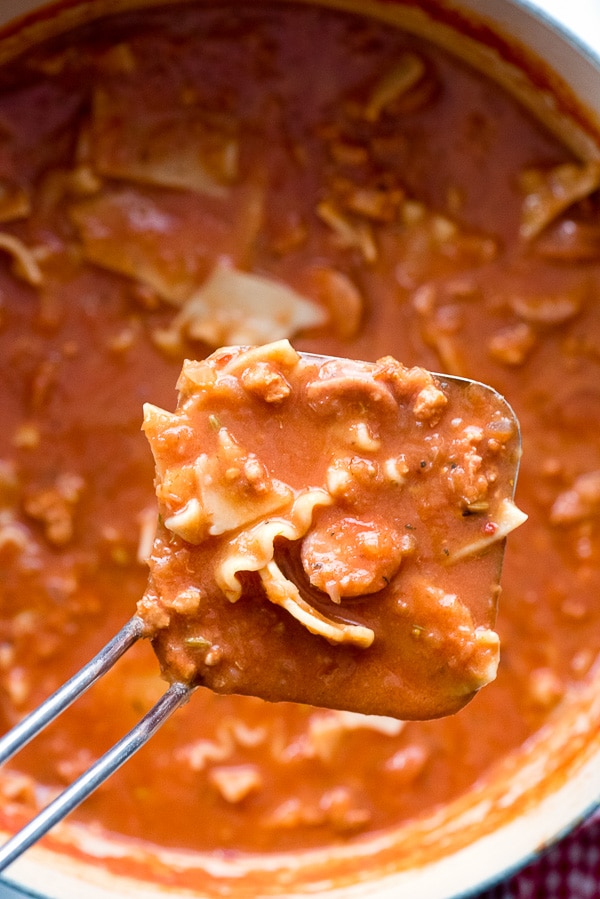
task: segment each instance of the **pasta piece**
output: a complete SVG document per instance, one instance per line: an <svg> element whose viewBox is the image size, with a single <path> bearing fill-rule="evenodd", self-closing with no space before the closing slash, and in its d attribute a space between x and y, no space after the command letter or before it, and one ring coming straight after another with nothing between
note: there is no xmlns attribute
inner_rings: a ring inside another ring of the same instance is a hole
<svg viewBox="0 0 600 899"><path fill-rule="evenodd" d="M93 106L93 147L92 158L95 169L102 175L161 187L188 190L218 198L228 196L228 186L238 175L238 141L234 134L208 125L198 115L194 116L183 106L156 111L151 103L140 101L139 92L133 105L126 91L110 90L104 87L95 91Z"/></svg>
<svg viewBox="0 0 600 899"><path fill-rule="evenodd" d="M454 564L471 556L478 556L493 544L503 540L514 530L527 520L527 516L510 499L506 498L501 501L492 525L482 537L448 554L448 564Z"/></svg>
<svg viewBox="0 0 600 899"><path fill-rule="evenodd" d="M412 291L436 278L455 274L493 261L498 253L498 242L490 235L467 230L452 219L429 208L419 201L407 200L400 207L400 225L389 233L385 238L382 234L382 245L399 260L395 274L401 286Z"/></svg>
<svg viewBox="0 0 600 899"><path fill-rule="evenodd" d="M332 231L339 246L345 248L353 248L359 250L366 262L373 263L377 260L378 252L370 222L358 219L354 221L345 213L339 210L334 202L330 200L323 200L316 206L316 212L318 216Z"/></svg>
<svg viewBox="0 0 600 899"><path fill-rule="evenodd" d="M343 339L350 339L356 336L359 332L363 316L364 300L358 288L350 277L342 272L327 266L318 266L311 273L311 283L314 287L316 295L328 311L330 325L337 335Z"/></svg>
<svg viewBox="0 0 600 899"><path fill-rule="evenodd" d="M404 95L418 84L425 75L425 65L422 58L411 52L401 54L396 64L379 79L372 92L365 110L365 118L371 122L377 121L384 110L398 98Z"/></svg>
<svg viewBox="0 0 600 899"><path fill-rule="evenodd" d="M34 287L39 287L43 281L43 275L34 253L31 248L27 247L20 239L10 234L4 233L0 233L0 250L9 254L13 260L13 268L14 274Z"/></svg>
<svg viewBox="0 0 600 899"><path fill-rule="evenodd" d="M228 344L246 344L263 343L291 337L300 331L321 326L327 322L329 316L323 307L305 298L284 284L266 277L239 271L229 266L222 265L216 267L204 284L188 298L179 314L174 320L169 330L172 335L181 335L194 340L199 340L213 347Z"/></svg>
<svg viewBox="0 0 600 899"><path fill-rule="evenodd" d="M537 170L528 170L521 175L521 186L525 194L522 211L520 234L526 241L536 237L562 213L578 201L597 191L600 186L600 162L593 161L585 164L564 163L547 171Z"/></svg>
<svg viewBox="0 0 600 899"><path fill-rule="evenodd" d="M226 215L213 213L206 204L172 193L157 194L133 188L105 190L101 194L72 204L69 209L70 216L79 233L84 257L89 261L109 271L133 279L170 304L180 307L194 296L213 271L215 257L231 260L232 264L245 265L248 261L252 245L260 228L264 191L260 184L252 182L239 189L234 219L230 222ZM187 324L188 316L185 312L169 334L175 340ZM193 305L189 308L193 314L197 307Z"/></svg>
<svg viewBox="0 0 600 899"><path fill-rule="evenodd" d="M206 255L196 232L164 199L160 205L150 196L131 190L107 191L98 196L73 204L70 209L71 218L79 230L85 258L101 267L136 280L151 288L158 296L175 305L181 305L206 274Z"/></svg>
<svg viewBox="0 0 600 899"><path fill-rule="evenodd" d="M510 303L515 313L526 322L535 324L550 325L561 325L569 321L578 315L582 307L587 285L583 285L551 294L538 293L527 296L520 294L513 295L510 299Z"/></svg>
<svg viewBox="0 0 600 899"><path fill-rule="evenodd" d="M495 676L500 642L493 628L504 537L526 519L512 501L519 447L518 429L504 401L482 384L463 387L421 369L408 369L388 356L373 364L299 355L285 339L264 346L222 348L202 362L185 362L178 384L180 402L174 414L146 405L144 427L155 457L160 521L150 560L151 580L139 608L167 677L205 685L217 691L247 693L271 700L292 700L399 719L433 717L454 712Z"/></svg>

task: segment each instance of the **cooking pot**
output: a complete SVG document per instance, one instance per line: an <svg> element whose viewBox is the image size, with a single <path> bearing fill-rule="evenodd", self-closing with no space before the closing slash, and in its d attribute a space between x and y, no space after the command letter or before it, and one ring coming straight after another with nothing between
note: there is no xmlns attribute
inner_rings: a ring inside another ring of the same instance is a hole
<svg viewBox="0 0 600 899"><path fill-rule="evenodd" d="M240 858L190 858L170 850L157 857L102 838L74 825L65 827L49 846L32 850L11 868L8 880L49 897L101 899L116 895L142 897L177 896L177 888L154 885L152 873L155 864L185 870L195 866L202 872L199 896L225 893L259 896L326 895L332 899L357 897L450 899L482 889L519 868L589 815L600 800L600 668L585 688L567 698L546 726L500 766L493 781L472 790L443 809L399 829L374 836L363 843L317 851ZM322 0L323 5L363 12L428 37L494 77L561 135L583 158L600 157L600 38L589 31L579 38L543 12L543 3L507 0ZM0 11L0 25L4 27L0 60L7 59L39 38L120 9L156 4L157 0L73 0L51 5L35 0L5 0ZM112 874L102 861L129 855L131 863L128 875ZM59 852L62 843L71 845L70 853ZM567 24L571 10L563 11Z"/></svg>

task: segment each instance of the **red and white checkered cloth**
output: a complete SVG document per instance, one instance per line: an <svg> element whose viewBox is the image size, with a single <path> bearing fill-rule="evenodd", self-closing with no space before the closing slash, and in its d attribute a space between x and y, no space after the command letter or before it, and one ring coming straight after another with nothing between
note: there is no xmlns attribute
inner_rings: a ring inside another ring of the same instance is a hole
<svg viewBox="0 0 600 899"><path fill-rule="evenodd" d="M505 882L480 894L474 899L600 899L600 814L597 813L594 817L552 848L541 857Z"/></svg>

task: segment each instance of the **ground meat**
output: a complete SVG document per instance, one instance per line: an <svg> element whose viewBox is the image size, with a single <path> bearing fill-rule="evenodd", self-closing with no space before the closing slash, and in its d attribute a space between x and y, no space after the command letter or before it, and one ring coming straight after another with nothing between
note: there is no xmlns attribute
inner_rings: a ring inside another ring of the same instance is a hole
<svg viewBox="0 0 600 899"><path fill-rule="evenodd" d="M79 500L84 487L84 480L76 475L65 474L58 477L54 487L31 492L25 499L24 505L26 513L32 518L42 523L46 539L53 545L62 546L70 542L73 537L75 508Z"/></svg>
<svg viewBox="0 0 600 899"><path fill-rule="evenodd" d="M247 370L242 374L241 381L245 389L254 394L261 397L268 403L277 403L288 397L291 389L284 376L267 363L259 363L252 368Z"/></svg>
<svg viewBox="0 0 600 899"><path fill-rule="evenodd" d="M566 525L573 524L600 514L600 471L592 471L578 476L570 488L559 495L553 504L550 515L551 522L556 525Z"/></svg>

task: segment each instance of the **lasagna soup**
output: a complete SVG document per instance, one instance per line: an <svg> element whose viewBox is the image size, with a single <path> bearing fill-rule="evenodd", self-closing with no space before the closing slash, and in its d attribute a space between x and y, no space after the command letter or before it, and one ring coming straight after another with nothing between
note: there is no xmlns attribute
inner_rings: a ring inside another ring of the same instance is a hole
<svg viewBox="0 0 600 899"><path fill-rule="evenodd" d="M518 426L507 403L486 385L438 377L419 367L408 369L389 355L373 363L298 354L286 340L257 347L223 348L200 362L186 360L178 382L179 402L174 414L146 403L143 426L155 456L159 527L150 558L150 584L138 608L169 680L207 686L220 693L240 693L275 701L287 700L401 719L427 719L455 712L496 676L500 643L493 629L505 536L525 519L512 500L520 447Z"/></svg>
<svg viewBox="0 0 600 899"><path fill-rule="evenodd" d="M600 649L600 221L600 163L579 161L501 89L431 43L365 17L297 3L173 3L112 16L30 48L0 68L0 716L6 730L67 679L121 627L144 595L156 526L153 459L141 427L143 402L172 409L173 388L185 358L201 360L223 345L259 346L288 339L298 351L374 361L391 354L403 364L483 380L509 399L521 421L524 449L517 500L529 517L505 553L498 630L502 651L497 678L456 715L421 723L200 690L157 736L74 814L97 835L125 837L130 845L210 852L218 858L349 844L439 809L485 779L545 724L561 701L588 679ZM165 689L151 645L141 640L112 671L3 772L0 787L2 821L14 828L81 772L128 729ZM313 567L313 579L322 594L336 589ZM326 617L335 619L356 600L343 598ZM323 550L315 536L306 553L315 562ZM283 552L278 569L298 564ZM395 550L411 549L403 534Z"/></svg>

